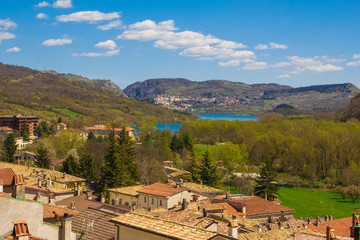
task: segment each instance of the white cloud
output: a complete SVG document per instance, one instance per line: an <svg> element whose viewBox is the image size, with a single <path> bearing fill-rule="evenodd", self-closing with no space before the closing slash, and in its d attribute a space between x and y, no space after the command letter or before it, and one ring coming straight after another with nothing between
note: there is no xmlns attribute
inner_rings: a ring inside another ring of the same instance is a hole
<svg viewBox="0 0 360 240"><path fill-rule="evenodd" d="M72 0L57 0L53 2L53 4L48 3L50 2L45 1L41 2L34 6L39 7L46 7L50 6L56 8L71 8L73 7L72 2Z"/></svg>
<svg viewBox="0 0 360 240"><path fill-rule="evenodd" d="M271 65L273 67L279 68L288 66L293 65L289 62L281 62Z"/></svg>
<svg viewBox="0 0 360 240"><path fill-rule="evenodd" d="M264 44L260 44L256 46L255 45L255 49L260 50L275 49L288 49L288 46L284 45L285 44L280 44L272 42L271 41L269 45Z"/></svg>
<svg viewBox="0 0 360 240"><path fill-rule="evenodd" d="M321 59L322 60L326 62L336 63L340 63L345 61L348 60L343 58L341 59L337 59L333 58L335 59L329 58L329 57L325 55L326 56L322 56L320 57Z"/></svg>
<svg viewBox="0 0 360 240"><path fill-rule="evenodd" d="M5 40L12 39L16 37L17 36L13 34L8 32L0 32L0 42L1 44L2 40Z"/></svg>
<svg viewBox="0 0 360 240"><path fill-rule="evenodd" d="M72 0L57 0L57 1L53 3L53 7L56 8L71 8L73 7L72 2Z"/></svg>
<svg viewBox="0 0 360 240"><path fill-rule="evenodd" d="M359 61L349 62L345 65L349 66L354 67L360 66L360 59Z"/></svg>
<svg viewBox="0 0 360 240"><path fill-rule="evenodd" d="M77 54L79 53L73 53L72 56L77 57L107 57L113 56L119 54L120 50L118 49L114 50L111 50L104 53L99 53L93 52L83 53Z"/></svg>
<svg viewBox="0 0 360 240"><path fill-rule="evenodd" d="M295 73L298 73L306 71L320 72L331 71L338 71L343 70L343 68L332 64L326 64L321 61L321 57L317 56L312 58L305 58L296 56L292 56L287 58L290 60L291 64L295 66Z"/></svg>
<svg viewBox="0 0 360 240"><path fill-rule="evenodd" d="M255 63L250 63L245 65L243 68L245 70L261 70L267 68L267 63L265 62L253 62Z"/></svg>
<svg viewBox="0 0 360 240"><path fill-rule="evenodd" d="M265 50L269 48L268 45L264 44L260 44L256 46L255 45L255 49L260 50Z"/></svg>
<svg viewBox="0 0 360 240"><path fill-rule="evenodd" d="M110 50L114 50L117 46L115 42L111 40L108 40L104 42L100 42L95 45L95 47L99 48L110 49Z"/></svg>
<svg viewBox="0 0 360 240"><path fill-rule="evenodd" d="M220 39L209 34L207 35L197 32L189 31L183 31L177 32L178 28L176 28L173 20L170 20L157 23L151 20L147 20L130 25L129 28L117 37L119 39L146 41L154 41L154 47L159 48L175 50L176 49L183 49L178 55L198 58L200 60L229 60L227 61L222 61L219 65L223 66L238 65L243 62L249 63L254 61L256 57L254 52L250 51L245 51L237 50L235 49L246 48L247 46L241 43L230 41ZM238 59L235 61L229 61L233 59Z"/></svg>
<svg viewBox="0 0 360 240"><path fill-rule="evenodd" d="M232 66L239 66L241 61L238 59L233 59L225 62L221 62L217 63L220 64L218 65L223 67Z"/></svg>
<svg viewBox="0 0 360 240"><path fill-rule="evenodd" d="M360 53L358 54L354 54L353 57L355 59L360 59Z"/></svg>
<svg viewBox="0 0 360 240"><path fill-rule="evenodd" d="M120 12L104 13L97 11L82 11L74 13L67 15L63 15L57 16L57 20L60 22L96 22L106 20L112 20L120 18Z"/></svg>
<svg viewBox="0 0 360 240"><path fill-rule="evenodd" d="M72 39L68 39L64 38L65 39L49 39L43 42L42 45L47 46L59 46L67 44L71 44L72 43Z"/></svg>
<svg viewBox="0 0 360 240"><path fill-rule="evenodd" d="M40 13L36 15L36 18L39 19L48 19L48 16L47 15L43 13Z"/></svg>
<svg viewBox="0 0 360 240"><path fill-rule="evenodd" d="M5 19L0 19L0 32L1 30L5 31L11 29L15 29L17 26L17 24L9 19L9 18Z"/></svg>
<svg viewBox="0 0 360 240"><path fill-rule="evenodd" d="M5 51L7 52L19 52L22 50L18 47L12 47L14 48L10 48Z"/></svg>
<svg viewBox="0 0 360 240"><path fill-rule="evenodd" d="M118 19L119 20L116 20L104 25L100 25L96 28L103 30L110 30L114 28L121 28L122 26L122 21Z"/></svg>
<svg viewBox="0 0 360 240"><path fill-rule="evenodd" d="M46 7L51 5L47 2L45 1L41 2L34 6L39 7Z"/></svg>
<svg viewBox="0 0 360 240"><path fill-rule="evenodd" d="M279 75L275 77L277 78L288 78L293 77L289 74L282 74L284 75Z"/></svg>

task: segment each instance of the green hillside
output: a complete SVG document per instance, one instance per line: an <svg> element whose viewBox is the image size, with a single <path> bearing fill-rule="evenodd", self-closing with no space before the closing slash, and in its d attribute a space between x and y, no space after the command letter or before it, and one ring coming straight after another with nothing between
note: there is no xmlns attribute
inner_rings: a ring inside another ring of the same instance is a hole
<svg viewBox="0 0 360 240"><path fill-rule="evenodd" d="M165 108L153 105L147 102L134 99L125 98L121 95L108 90L93 86L85 81L72 81L65 77L51 73L46 73L23 67L1 64L0 62L0 115L19 113L38 116L43 119L53 119L60 116L66 121L70 122L75 126L80 126L84 124L103 123L131 124L141 125L145 123L163 123L180 122L190 117L190 116L179 112L175 112Z"/></svg>

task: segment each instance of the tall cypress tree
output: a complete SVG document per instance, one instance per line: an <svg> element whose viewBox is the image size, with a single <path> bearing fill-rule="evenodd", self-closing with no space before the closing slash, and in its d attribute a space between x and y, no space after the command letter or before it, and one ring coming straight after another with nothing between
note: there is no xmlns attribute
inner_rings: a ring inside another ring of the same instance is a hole
<svg viewBox="0 0 360 240"><path fill-rule="evenodd" d="M189 169L188 169L190 173L190 180L193 182L200 182L201 180L201 164L200 164L197 152L193 149L191 152L190 163Z"/></svg>
<svg viewBox="0 0 360 240"><path fill-rule="evenodd" d="M118 140L120 155L121 161L125 166L124 165L124 169L128 174L124 176L128 176L124 180L124 184L127 186L136 184L139 180L139 173L138 166L135 162L135 156L136 152L133 144L131 139L130 139L129 135L126 131L125 127L123 127L121 133L120 131Z"/></svg>
<svg viewBox="0 0 360 240"><path fill-rule="evenodd" d="M42 168L46 168L49 169L51 165L51 161L48 155L48 151L44 145L44 144L41 143L36 150L36 154L34 164L38 167Z"/></svg>
<svg viewBox="0 0 360 240"><path fill-rule="evenodd" d="M182 137L181 140L182 138L182 142L183 148L184 146L187 150L191 151L193 148L193 140L191 136L187 131Z"/></svg>
<svg viewBox="0 0 360 240"><path fill-rule="evenodd" d="M273 167L272 165L272 161L268 160L267 160L264 165L260 170L260 176L256 181L257 185L255 188L255 195L265 198L265 195L267 195L267 199L272 201L273 200L278 197L279 197L278 190L276 183L277 172L276 171Z"/></svg>
<svg viewBox="0 0 360 240"><path fill-rule="evenodd" d="M29 129L27 124L25 122L22 126L22 128L21 133L20 133L24 140L27 140L25 141L29 140Z"/></svg>
<svg viewBox="0 0 360 240"><path fill-rule="evenodd" d="M204 155L203 154L202 167L200 174L201 174L201 179L205 185L214 186L216 186L218 183L220 179L220 176L218 171L218 167L217 163L213 160L209 154L209 151L206 151Z"/></svg>
<svg viewBox="0 0 360 240"><path fill-rule="evenodd" d="M88 154L86 154L82 156L79 161L80 163L81 176L90 182L90 181L94 181L97 179L95 169L95 164L94 159Z"/></svg>
<svg viewBox="0 0 360 240"><path fill-rule="evenodd" d="M65 161L63 163L61 169L62 172L65 172L71 175L78 176L79 176L79 166L75 159L72 155L69 155Z"/></svg>
<svg viewBox="0 0 360 240"><path fill-rule="evenodd" d="M4 162L8 162L12 163L16 161L15 160L14 156L16 152L17 148L17 146L14 135L11 132L6 138L4 141L3 145L4 153L5 151L5 156L2 157L2 159Z"/></svg>

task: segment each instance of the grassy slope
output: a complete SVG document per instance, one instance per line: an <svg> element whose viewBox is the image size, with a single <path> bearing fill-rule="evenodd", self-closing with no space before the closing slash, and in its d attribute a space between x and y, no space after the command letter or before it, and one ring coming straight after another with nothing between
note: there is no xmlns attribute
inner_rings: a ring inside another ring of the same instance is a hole
<svg viewBox="0 0 360 240"><path fill-rule="evenodd" d="M316 189L316 192L311 192L311 189L295 188L280 188L280 200L282 205L296 209L295 217L299 218L301 217L306 218L311 217L315 218L318 216L323 217L326 215L332 215L336 218L342 218L351 216L355 209L360 209L359 200L354 203L349 199L343 199L341 195L334 191L327 191Z"/></svg>

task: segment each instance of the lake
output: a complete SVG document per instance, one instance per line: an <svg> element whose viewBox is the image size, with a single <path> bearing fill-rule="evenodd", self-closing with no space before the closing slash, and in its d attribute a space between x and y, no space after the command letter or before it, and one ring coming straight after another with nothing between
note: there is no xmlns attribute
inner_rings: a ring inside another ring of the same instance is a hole
<svg viewBox="0 0 360 240"><path fill-rule="evenodd" d="M225 114L195 114L197 115L201 118L199 119L219 120L226 120L231 121L235 120L244 121L257 121L257 117L256 116L248 115L243 115ZM160 130L160 131L164 131L165 129L169 129L172 133L178 132L179 129L181 125L180 123L177 123L173 124L158 124L154 126Z"/></svg>

